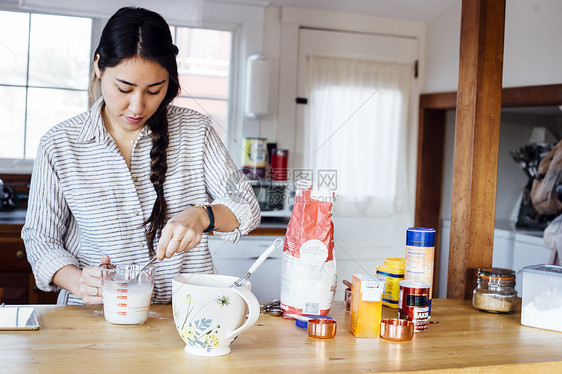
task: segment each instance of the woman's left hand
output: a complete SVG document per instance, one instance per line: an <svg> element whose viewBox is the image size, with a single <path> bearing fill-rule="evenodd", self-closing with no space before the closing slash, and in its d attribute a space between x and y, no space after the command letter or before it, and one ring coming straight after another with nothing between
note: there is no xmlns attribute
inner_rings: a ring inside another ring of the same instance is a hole
<svg viewBox="0 0 562 374"><path fill-rule="evenodd" d="M156 255L159 260L166 258L171 258L174 254L190 250L199 244L203 235L203 231L209 224L209 217L204 209L197 207L190 207L185 210L177 214L171 219L168 222L162 230L162 234L157 247Z"/></svg>

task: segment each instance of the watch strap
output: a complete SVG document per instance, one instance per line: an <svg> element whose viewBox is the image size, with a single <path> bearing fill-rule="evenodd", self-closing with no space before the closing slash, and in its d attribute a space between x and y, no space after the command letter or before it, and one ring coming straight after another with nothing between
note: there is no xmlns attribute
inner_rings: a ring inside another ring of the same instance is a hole
<svg viewBox="0 0 562 374"><path fill-rule="evenodd" d="M211 204L201 205L195 204L191 204L192 207L202 208L205 209L208 215L210 221L209 225L203 232L203 233L207 233L215 230L216 228L214 225L215 220L214 215Z"/></svg>

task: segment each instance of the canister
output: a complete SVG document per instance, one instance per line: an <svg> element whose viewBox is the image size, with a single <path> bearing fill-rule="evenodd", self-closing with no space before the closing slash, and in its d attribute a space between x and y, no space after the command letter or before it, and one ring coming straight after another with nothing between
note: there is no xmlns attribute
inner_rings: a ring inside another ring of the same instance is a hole
<svg viewBox="0 0 562 374"><path fill-rule="evenodd" d="M267 145L266 138L244 138L242 161L242 171L251 178L254 179L265 178L266 174L267 160Z"/></svg>
<svg viewBox="0 0 562 374"><path fill-rule="evenodd" d="M271 155L271 178L274 180L283 181L287 181L287 171L289 151L286 149L273 149Z"/></svg>
<svg viewBox="0 0 562 374"><path fill-rule="evenodd" d="M562 266L542 264L523 267L522 272L522 293L521 324L527 326L562 332Z"/></svg>
<svg viewBox="0 0 562 374"><path fill-rule="evenodd" d="M391 267L389 268L404 269L405 267L405 258L386 258L384 261L384 266Z"/></svg>
<svg viewBox="0 0 562 374"><path fill-rule="evenodd" d="M403 280L399 282L400 286L398 309L398 314L399 318L414 322L414 332L426 331L428 327L429 309L429 292L430 286L429 282L408 280Z"/></svg>
<svg viewBox="0 0 562 374"><path fill-rule="evenodd" d="M376 272L377 276L386 282L385 291L382 298L383 305L391 308L398 309L399 287L399 281L404 280L405 264L405 259L401 258L386 258L384 264L376 266Z"/></svg>
<svg viewBox="0 0 562 374"><path fill-rule="evenodd" d="M406 241L405 280L411 280L428 282L430 286L428 297L429 297L429 316L431 313L431 304L433 284L434 263L435 243L435 229L419 227L407 228Z"/></svg>

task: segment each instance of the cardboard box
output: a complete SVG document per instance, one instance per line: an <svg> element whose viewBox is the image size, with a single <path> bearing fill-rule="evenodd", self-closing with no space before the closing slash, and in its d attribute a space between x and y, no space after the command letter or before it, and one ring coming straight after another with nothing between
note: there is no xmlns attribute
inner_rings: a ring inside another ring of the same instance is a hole
<svg viewBox="0 0 562 374"><path fill-rule="evenodd" d="M352 278L352 289L351 304L350 329L355 337L380 337L380 329L382 306L382 298L385 287L384 282L373 276L365 274L354 274Z"/></svg>
<svg viewBox="0 0 562 374"><path fill-rule="evenodd" d="M535 327L562 332L562 266L552 265L534 265L523 268L521 323L526 326Z"/></svg>

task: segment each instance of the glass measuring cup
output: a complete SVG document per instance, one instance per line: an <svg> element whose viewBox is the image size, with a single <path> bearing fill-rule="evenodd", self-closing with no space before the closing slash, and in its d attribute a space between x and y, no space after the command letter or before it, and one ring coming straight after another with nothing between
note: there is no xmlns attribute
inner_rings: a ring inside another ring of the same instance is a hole
<svg viewBox="0 0 562 374"><path fill-rule="evenodd" d="M147 318L154 286L155 270L155 266L149 266L139 273L143 265L101 265L101 279L103 295L104 315L107 321L114 324L131 325L141 324L145 322Z"/></svg>

